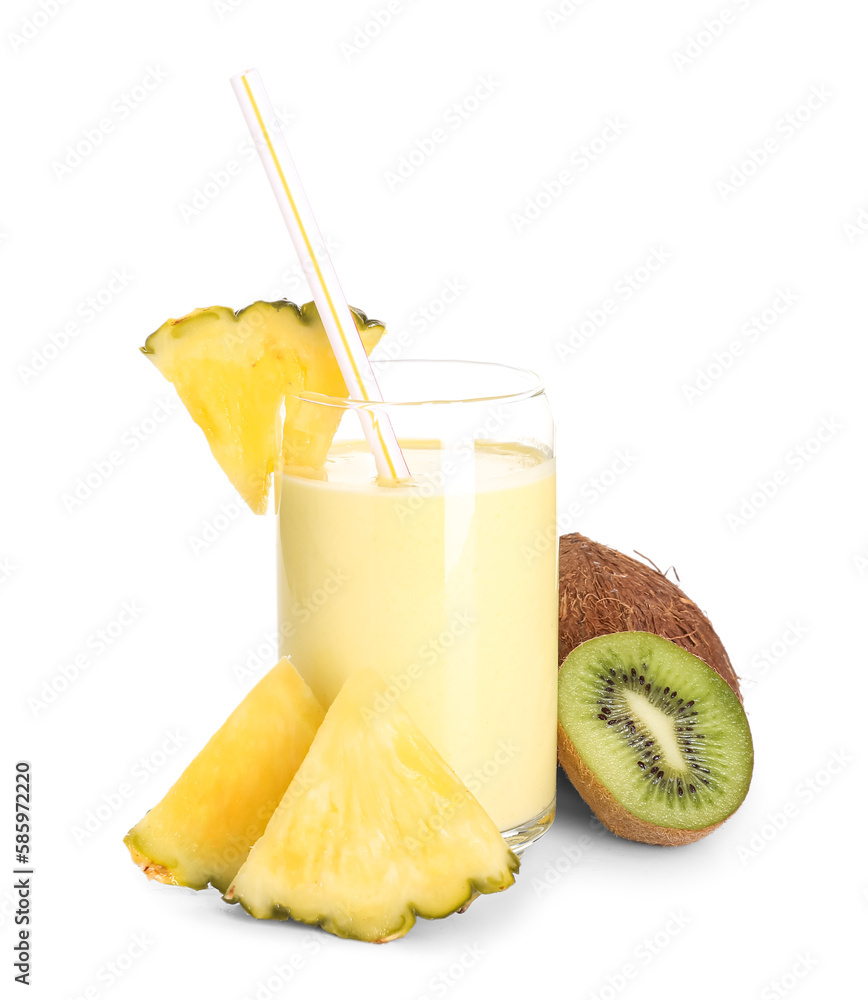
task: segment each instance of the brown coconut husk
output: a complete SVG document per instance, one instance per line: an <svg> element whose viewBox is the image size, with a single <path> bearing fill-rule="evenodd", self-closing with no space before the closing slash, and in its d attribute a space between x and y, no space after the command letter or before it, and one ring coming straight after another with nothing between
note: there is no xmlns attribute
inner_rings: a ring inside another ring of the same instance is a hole
<svg viewBox="0 0 868 1000"><path fill-rule="evenodd" d="M559 642L559 664L579 644L597 636L626 631L648 631L666 638L702 659L724 679L743 702L738 677L720 640L704 613L679 587L658 570L577 533L560 537Z"/></svg>

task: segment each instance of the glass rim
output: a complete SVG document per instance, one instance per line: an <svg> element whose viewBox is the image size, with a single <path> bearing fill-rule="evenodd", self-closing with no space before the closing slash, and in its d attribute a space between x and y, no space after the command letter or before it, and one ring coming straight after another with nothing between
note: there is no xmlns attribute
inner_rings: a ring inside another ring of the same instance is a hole
<svg viewBox="0 0 868 1000"><path fill-rule="evenodd" d="M407 359L385 359L382 363L390 366L460 366L464 368L474 368L511 373L527 383L524 388L508 392L496 392L471 396L457 395L452 396L444 395L424 399L402 400L366 400L307 391L287 391L286 397L306 402L348 410L368 410L381 408L450 405L497 402L510 403L533 398L545 394L545 386L537 373L529 369L498 362L457 359L431 359L411 358Z"/></svg>

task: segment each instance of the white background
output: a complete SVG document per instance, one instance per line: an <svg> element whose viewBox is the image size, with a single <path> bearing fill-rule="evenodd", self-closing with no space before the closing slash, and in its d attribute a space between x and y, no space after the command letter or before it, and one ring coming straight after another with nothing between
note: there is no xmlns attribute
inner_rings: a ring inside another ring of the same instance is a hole
<svg viewBox="0 0 868 1000"><path fill-rule="evenodd" d="M588 0L552 24L555 1L404 0L364 48L352 42L383 0L234 0L66 1L9 0L2 8L2 190L0 224L5 317L0 388L4 451L0 541L4 703L12 725L3 790L10 802L14 759L32 760L35 797L34 987L36 998L187 996L517 997L555 988L572 998L843 996L862 961L868 900L864 842L863 628L868 560L865 520L865 271L868 219L864 8L854 0L731 2L725 24L720 2ZM664 849L623 842L598 829L569 784L562 785L555 827L526 858L516 887L445 921L420 922L406 939L378 949L286 923L255 922L216 895L147 884L120 842L274 658L273 522L243 510L197 429L137 347L168 317L216 303L240 307L258 298L307 298L262 169L250 154L228 76L254 64L262 71L351 302L386 322L405 355L500 359L536 369L547 383L559 430L559 489L563 526L678 569L684 590L709 612L742 678L757 751L753 786L744 807L717 833L690 848ZM5 805L2 977L12 983L11 809ZM446 139L400 184L387 177L438 126ZM582 171L569 156L601 135L609 118L621 133ZM568 167L572 181L527 225L520 215ZM111 129L78 164L64 157L106 118ZM122 615L128 626L101 652L97 633ZM618 305L601 326L579 326L609 297ZM88 814L109 803L109 818L82 837ZM286 986L275 969L296 956L301 967ZM454 303L435 304L447 280L463 288ZM638 270L655 249L666 261L654 274ZM627 300L617 291L632 273L639 290ZM161 763L168 733L185 741ZM70 504L80 477L91 494ZM217 539L193 552L210 525ZM768 309L763 331L745 325Z"/></svg>

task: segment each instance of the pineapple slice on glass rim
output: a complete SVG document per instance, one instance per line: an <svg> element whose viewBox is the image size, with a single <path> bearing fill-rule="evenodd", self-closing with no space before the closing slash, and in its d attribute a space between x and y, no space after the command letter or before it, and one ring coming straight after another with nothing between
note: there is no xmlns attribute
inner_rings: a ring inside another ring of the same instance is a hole
<svg viewBox="0 0 868 1000"><path fill-rule="evenodd" d="M282 434L279 415L288 389L345 397L348 391L314 302L298 306L286 300L271 302L258 301L237 312L222 306L196 309L180 319L170 319L148 337L141 350L176 388L184 405L205 434L213 454L239 493L255 513L267 512L270 480L282 448L286 465L316 469L322 466L342 413L308 413L297 400L287 399ZM368 355L386 331L383 325L355 309L351 310Z"/></svg>

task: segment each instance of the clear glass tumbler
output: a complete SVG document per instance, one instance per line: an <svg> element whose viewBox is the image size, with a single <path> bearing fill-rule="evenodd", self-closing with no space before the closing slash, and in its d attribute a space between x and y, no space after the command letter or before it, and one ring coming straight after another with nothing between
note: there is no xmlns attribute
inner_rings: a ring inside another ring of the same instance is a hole
<svg viewBox="0 0 868 1000"><path fill-rule="evenodd" d="M278 593L281 654L289 656L325 707L331 703L349 673L364 666L376 668L398 700L495 821L514 850L520 851L546 830L554 817L556 762L557 620L557 546L553 425L543 386L532 372L488 362L388 361L377 374L387 403L368 403L314 394L287 394L293 432L275 477L278 515ZM378 482L374 459L362 433L358 410L391 420L413 479L400 485Z"/></svg>

